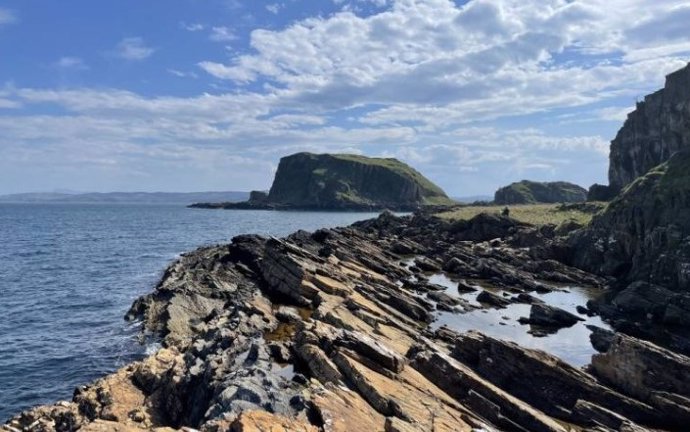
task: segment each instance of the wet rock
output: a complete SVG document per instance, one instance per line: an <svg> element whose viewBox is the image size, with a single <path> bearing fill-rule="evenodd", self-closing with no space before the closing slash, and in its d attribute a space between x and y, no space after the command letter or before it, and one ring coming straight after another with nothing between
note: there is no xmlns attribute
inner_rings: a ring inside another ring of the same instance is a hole
<svg viewBox="0 0 690 432"><path fill-rule="evenodd" d="M423 271L428 272L437 272L441 270L441 265L434 260L426 257L418 257L414 260L416 267Z"/></svg>
<svg viewBox="0 0 690 432"><path fill-rule="evenodd" d="M670 424L680 424L680 420L671 420L648 405L603 386L592 376L544 352L522 348L516 344L502 341L474 332L470 332L457 337L452 353L453 357L469 366L485 379L547 414L568 421L576 421L572 416L572 410L578 400L585 400L617 413L639 424L666 426ZM527 375L520 371L531 371Z"/></svg>
<svg viewBox="0 0 690 432"><path fill-rule="evenodd" d="M570 327L581 321L585 321L583 319L571 313L559 308L540 303L532 304L529 319L520 318L520 322L548 328L561 328Z"/></svg>
<svg viewBox="0 0 690 432"><path fill-rule="evenodd" d="M428 292L427 297L437 303L437 308L441 310L450 311L454 311L456 308L458 306L465 303L463 301L444 292Z"/></svg>
<svg viewBox="0 0 690 432"><path fill-rule="evenodd" d="M458 257L453 257L445 263L443 267L443 270L449 273L458 274L460 275L465 274L471 274L473 269L472 266L467 263Z"/></svg>
<svg viewBox="0 0 690 432"><path fill-rule="evenodd" d="M587 328L592 331L590 338L593 347L599 352L604 352L608 351L612 343L615 333L609 330L603 329L599 327L591 325L588 325Z"/></svg>
<svg viewBox="0 0 690 432"><path fill-rule="evenodd" d="M506 307L511 304L510 300L485 290L481 290L483 291L477 296L477 301L488 306L502 309Z"/></svg>
<svg viewBox="0 0 690 432"><path fill-rule="evenodd" d="M464 293L471 293L477 291L477 287L468 283L467 281L463 280L462 280L458 282L458 286L457 288L459 293L463 294Z"/></svg>

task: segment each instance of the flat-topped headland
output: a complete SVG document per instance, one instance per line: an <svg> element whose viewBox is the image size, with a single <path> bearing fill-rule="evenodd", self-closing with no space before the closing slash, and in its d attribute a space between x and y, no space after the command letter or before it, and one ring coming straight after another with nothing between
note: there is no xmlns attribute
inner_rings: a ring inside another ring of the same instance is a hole
<svg viewBox="0 0 690 432"><path fill-rule="evenodd" d="M268 192L253 191L248 201L237 203L201 203L190 206L197 208L244 209L301 210L350 211L366 211L387 209L398 211L412 211L424 206L454 205L443 190L410 166L392 158L375 158L349 154L324 154L298 153L281 158L272 186Z"/></svg>

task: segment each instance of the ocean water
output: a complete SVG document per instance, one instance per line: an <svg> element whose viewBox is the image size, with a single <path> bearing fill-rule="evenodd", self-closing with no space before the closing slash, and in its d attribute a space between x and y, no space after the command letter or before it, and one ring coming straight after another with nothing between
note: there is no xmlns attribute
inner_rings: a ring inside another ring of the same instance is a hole
<svg viewBox="0 0 690 432"><path fill-rule="evenodd" d="M135 298L152 290L166 266L180 254L204 245L228 242L235 234L250 233L283 236L300 229L313 230L323 227L341 226L372 217L376 213L337 213L204 210L172 205L76 204L0 204L0 423L21 410L38 404L71 399L74 388L106 374L144 355L145 348L136 341L138 327L125 322L122 318Z"/></svg>

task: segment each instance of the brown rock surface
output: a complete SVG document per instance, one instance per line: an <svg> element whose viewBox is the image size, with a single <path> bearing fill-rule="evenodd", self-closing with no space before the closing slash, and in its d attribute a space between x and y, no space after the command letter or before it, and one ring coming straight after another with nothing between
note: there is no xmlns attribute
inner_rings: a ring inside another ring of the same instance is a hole
<svg viewBox="0 0 690 432"><path fill-rule="evenodd" d="M434 332L429 325L438 315L437 305L423 274L415 275L402 262L410 259L390 251L423 251L426 259L449 264L465 278L527 298L528 293L550 291L548 280L571 280L583 285L601 285L600 279L502 242L465 241L480 224L482 232L502 231L507 236L528 228L502 219L486 218L460 226L424 216L398 218L385 213L381 217L346 228L296 233L282 240L241 235L229 245L205 248L186 255L170 267L155 291L134 303L129 318L141 317L146 327L162 336L164 348L142 362L136 362L77 391L73 401L29 410L10 420L4 430L50 431L153 430L168 431L192 428L201 432L314 430L335 431L528 431L567 432L593 428L608 430L653 427L676 430L690 410L687 391L681 379L652 383L640 378L628 388L621 385L622 376L607 375L604 363L615 366L634 343L611 342L609 352L600 357L599 379L544 352L527 349L477 333L459 334L445 327ZM669 353L646 345L641 365L659 375L686 364ZM447 313L467 313L461 308Z"/></svg>

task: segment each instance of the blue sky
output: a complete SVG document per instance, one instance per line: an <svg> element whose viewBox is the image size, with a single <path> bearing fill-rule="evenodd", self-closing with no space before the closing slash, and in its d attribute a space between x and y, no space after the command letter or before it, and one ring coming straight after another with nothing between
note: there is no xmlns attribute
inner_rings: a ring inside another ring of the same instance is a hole
<svg viewBox="0 0 690 432"><path fill-rule="evenodd" d="M4 0L0 12L0 193L69 189L84 191L180 191L268 189L280 157L297 151L350 152L398 158L416 167L454 196L491 194L497 187L520 179L573 181L584 186L606 181L608 145L637 99L663 86L664 75L686 65L690 57L690 2L634 0L318 0L250 1L228 0L140 0L92 1Z"/></svg>

